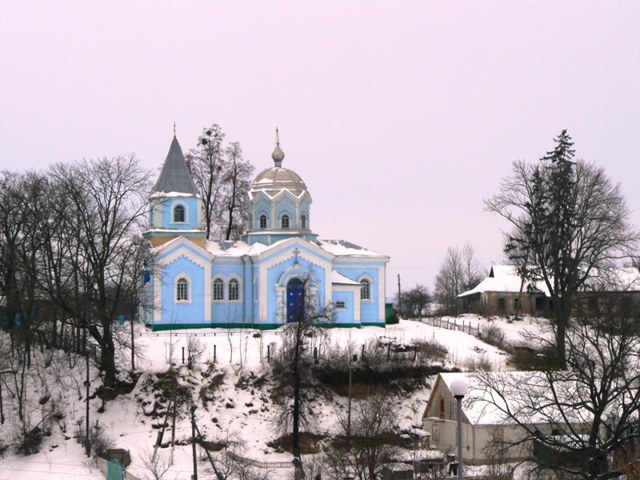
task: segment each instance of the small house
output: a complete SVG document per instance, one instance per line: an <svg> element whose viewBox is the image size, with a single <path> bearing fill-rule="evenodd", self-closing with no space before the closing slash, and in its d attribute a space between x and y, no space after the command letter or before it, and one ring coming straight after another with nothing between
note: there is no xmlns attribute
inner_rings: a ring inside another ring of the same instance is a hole
<svg viewBox="0 0 640 480"><path fill-rule="evenodd" d="M518 411L518 398L506 399L482 386L483 382L475 374L455 373L440 373L436 379L423 418L423 428L431 434L430 446L446 453L457 454L457 400L452 393L451 385L454 380L465 376L469 383L469 389L462 401L461 418L463 454L463 463L471 465L522 461L532 458L534 454L534 445L524 428L504 413L505 407L512 411ZM532 430L536 430L544 435L554 435L559 424L550 425L547 420L554 415L545 414L535 418L530 417L520 422ZM517 384L521 376L523 381L541 374L539 372L485 372L485 375L495 375L497 383L509 376L509 383ZM585 426L576 422L572 427L581 431ZM565 418L558 414L557 418Z"/></svg>
<svg viewBox="0 0 640 480"><path fill-rule="evenodd" d="M487 316L496 315L502 316L526 314L537 315L545 315L553 308L549 298L548 290L543 282L529 282L522 279L514 265L493 265L488 276L475 287L458 295L457 300L458 313L474 313Z"/></svg>

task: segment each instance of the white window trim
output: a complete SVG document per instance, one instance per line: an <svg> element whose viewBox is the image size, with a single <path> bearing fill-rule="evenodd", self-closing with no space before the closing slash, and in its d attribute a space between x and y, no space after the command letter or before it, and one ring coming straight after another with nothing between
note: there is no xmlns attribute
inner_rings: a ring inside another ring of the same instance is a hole
<svg viewBox="0 0 640 480"><path fill-rule="evenodd" d="M192 280L190 276L185 272L181 272L175 276L174 281L173 296L174 304L191 304L193 296L192 295ZM185 278L187 282L187 300L178 300L177 298L178 288L177 290L178 282L181 278Z"/></svg>
<svg viewBox="0 0 640 480"><path fill-rule="evenodd" d="M369 283L369 297L368 299L362 298L362 294L360 295L361 297L361 302L368 303L372 303L373 301L373 288L375 284L372 278L367 274L363 274L358 278L357 282L361 285L363 280L367 280ZM360 292L362 292L362 284L360 287Z"/></svg>
<svg viewBox="0 0 640 480"><path fill-rule="evenodd" d="M268 213L264 212L260 212L257 217L257 222L256 229L259 230L268 230L270 227L270 217ZM265 227L263 227L262 228L261 219L264 215L266 222Z"/></svg>
<svg viewBox="0 0 640 480"><path fill-rule="evenodd" d="M239 278L235 277L237 276L233 276L228 279L227 284L227 298L229 303L240 303L242 300L242 283ZM231 292L230 285L232 280L236 281L238 286L238 298L236 299L230 299L230 290Z"/></svg>
<svg viewBox="0 0 640 480"><path fill-rule="evenodd" d="M282 212L279 217L279 229L284 230L291 230L293 226L292 223L292 216L287 212ZM288 220L288 227L284 227L283 224L283 218L286 216Z"/></svg>
<svg viewBox="0 0 640 480"><path fill-rule="evenodd" d="M225 282L223 277L221 276L216 276L212 281L212 302L215 303L224 303L225 301ZM222 298L220 299L215 298L215 291L216 281L220 279L222 286Z"/></svg>
<svg viewBox="0 0 640 480"><path fill-rule="evenodd" d="M170 211L170 219L169 223L176 225L184 225L189 223L189 206L185 201L181 200L177 200L171 204ZM177 206L182 206L184 209L184 217L186 219L182 222L178 222L174 221L174 211Z"/></svg>

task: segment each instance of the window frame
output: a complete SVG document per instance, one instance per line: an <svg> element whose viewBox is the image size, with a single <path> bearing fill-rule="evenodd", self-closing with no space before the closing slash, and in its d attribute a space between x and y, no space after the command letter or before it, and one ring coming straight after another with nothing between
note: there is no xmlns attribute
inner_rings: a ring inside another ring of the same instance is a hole
<svg viewBox="0 0 640 480"><path fill-rule="evenodd" d="M175 304L188 304L192 303L192 283L191 279L189 275L183 272L182 272L175 276L174 285L174 294L173 296Z"/></svg>
<svg viewBox="0 0 640 480"><path fill-rule="evenodd" d="M260 230L264 230L268 228L268 219L267 215L263 213L259 217L259 222L258 226Z"/></svg>
<svg viewBox="0 0 640 480"><path fill-rule="evenodd" d="M283 230L288 230L291 228L291 224L290 217L287 213L285 213L281 215L280 220L280 228Z"/></svg>
<svg viewBox="0 0 640 480"><path fill-rule="evenodd" d="M227 289L228 295L228 302L240 302L240 281L235 278L231 278L228 283Z"/></svg>
<svg viewBox="0 0 640 480"><path fill-rule="evenodd" d="M372 301L371 294L371 289L373 282L367 277L360 279L359 284L360 282L361 294L361 301L365 301L368 302Z"/></svg>
<svg viewBox="0 0 640 480"><path fill-rule="evenodd" d="M225 292L224 283L225 283L223 279L217 276L212 283L212 300L215 302L224 302L224 290Z"/></svg>
<svg viewBox="0 0 640 480"><path fill-rule="evenodd" d="M187 223L187 211L188 213L187 207L184 203L178 202L173 205L171 215L172 223L177 224L183 224ZM181 211L182 216L182 220L176 219L176 215L178 211Z"/></svg>

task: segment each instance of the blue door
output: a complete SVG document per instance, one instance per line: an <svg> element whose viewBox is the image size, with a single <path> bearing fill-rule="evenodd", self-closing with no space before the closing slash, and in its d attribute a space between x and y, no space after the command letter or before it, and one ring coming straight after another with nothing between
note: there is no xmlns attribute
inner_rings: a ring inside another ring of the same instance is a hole
<svg viewBox="0 0 640 480"><path fill-rule="evenodd" d="M287 285L287 322L290 323L297 322L303 319L304 311L304 283L298 278L292 278Z"/></svg>

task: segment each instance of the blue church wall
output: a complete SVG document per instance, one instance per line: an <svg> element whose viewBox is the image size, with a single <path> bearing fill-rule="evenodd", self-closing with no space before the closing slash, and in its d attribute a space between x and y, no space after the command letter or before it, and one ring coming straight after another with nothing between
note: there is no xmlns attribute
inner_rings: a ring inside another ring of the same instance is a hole
<svg viewBox="0 0 640 480"><path fill-rule="evenodd" d="M360 323L355 321L355 301L353 292L336 290L335 287L332 293L332 301L335 307L334 311L335 317L335 323L340 324L349 324ZM344 302L344 308L338 308L338 302Z"/></svg>
<svg viewBox="0 0 640 480"><path fill-rule="evenodd" d="M211 283L213 289L213 282L218 278L223 281L223 300L214 300L213 291L211 295L212 303L212 323L217 324L241 324L246 320L244 309L244 285L246 280L243 275L242 261L241 258L214 260ZM239 300L230 300L230 296L229 283L232 278L239 282Z"/></svg>
<svg viewBox="0 0 640 480"><path fill-rule="evenodd" d="M297 228L296 207L296 202L290 196L284 196L279 198L275 205L274 209L275 213L275 218L277 222L276 228L280 228L280 220L283 214L288 214L290 221L290 228L293 229Z"/></svg>
<svg viewBox="0 0 640 480"><path fill-rule="evenodd" d="M271 217L271 204L267 199L262 196L261 198L255 200L254 203L255 206L254 209L255 214L254 219L254 229L260 229L260 219L261 215L266 215L267 219L267 229L273 228L273 225Z"/></svg>
<svg viewBox="0 0 640 480"><path fill-rule="evenodd" d="M195 197L170 197L162 201L162 225L164 228L179 229L196 229L200 228L198 218L199 200ZM173 222L173 214L174 208L178 205L182 205L185 209L185 222Z"/></svg>
<svg viewBox="0 0 640 480"><path fill-rule="evenodd" d="M162 287L163 311L162 313L163 323L174 324L185 324L202 323L204 320L204 268L184 257L179 257L178 259L163 268L162 275ZM186 275L189 282L189 301L182 303L176 302L176 282L181 275Z"/></svg>
<svg viewBox="0 0 640 480"><path fill-rule="evenodd" d="M298 257L298 266L294 265L295 259L292 257L283 262L275 265L267 270L267 284L272 286L267 293L267 312L266 323L283 323L284 319L278 318L278 293L273 286L278 285L281 280L284 288L286 284L291 278L297 277L303 280L307 278L311 279L308 286L317 288L315 295L317 309L323 307L323 302L326 294L325 273L323 269L317 265L310 262L304 258Z"/></svg>
<svg viewBox="0 0 640 480"><path fill-rule="evenodd" d="M384 318L380 318L379 310L380 306L380 301L385 301L378 298L378 288L380 284L379 272L378 268L368 264L363 264L359 267L349 262L348 266L340 266L336 265L335 270L350 279L359 282L363 278L367 278L371 280L370 300L361 300L361 323L366 324L384 322Z"/></svg>

